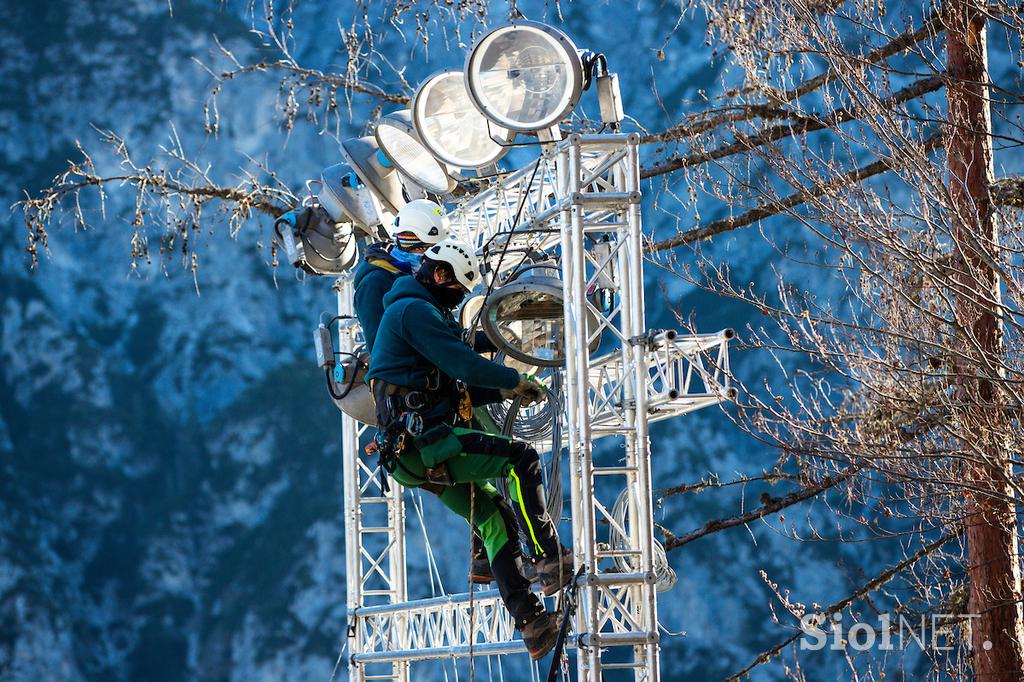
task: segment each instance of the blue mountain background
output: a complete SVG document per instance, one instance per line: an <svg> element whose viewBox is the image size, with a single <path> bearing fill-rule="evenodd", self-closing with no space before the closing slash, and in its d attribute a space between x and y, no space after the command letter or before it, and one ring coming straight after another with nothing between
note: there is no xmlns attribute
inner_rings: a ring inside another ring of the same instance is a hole
<svg viewBox="0 0 1024 682"><path fill-rule="evenodd" d="M194 278L177 255L131 269L132 192L111 184L105 206L86 200L90 229L54 228L39 266L30 270L23 223L16 209L0 217L0 605L0 681L301 681L331 679L346 637L345 576L339 415L325 390L310 341L320 314L336 307L329 280L297 277L288 266L271 267L271 221L253 217L234 237L211 210L198 239L199 268ZM246 63L271 53L252 32L244 3L142 0L27 3L1 0L0 73L6 91L0 106L0 193L6 207L45 186L75 155L75 140L94 153L100 172L117 172L94 128L114 130L126 139L137 162L145 163L171 135L220 182L231 182L261 159L297 192L324 167L341 161L335 135L361 134L376 102L356 96L337 122L298 120L293 130L284 129L274 74L253 74L228 83L219 97L220 129L215 138L203 131L203 110L212 78L195 60L218 64L215 37ZM658 602L664 627L663 679L719 680L791 633L774 622L762 570L804 602L831 603L898 556L895 547L793 542L782 531L790 522L774 519L707 537L669 554L680 581ZM680 16L677 2L520 2L526 15L561 26L579 45L602 51L621 78L626 111L643 128L659 131L736 77L706 42L706 20L697 12ZM655 481L660 489L717 473L724 479L770 467L778 454L738 430L722 410L711 408L652 428ZM650 326L673 327L676 311L705 332L750 324L753 312L651 268L647 293ZM417 46L416 26L408 17L377 47L411 84L440 68L461 67L472 26L460 38L429 25L430 46ZM349 2L304 2L295 11L297 60L324 70L345 68L337 34L355 12ZM668 498L659 507L657 522L680 533L756 505L763 487ZM731 264L735 278L771 291L781 257L751 230L717 240L706 248ZM432 546L447 589L465 590L469 529L425 498ZM666 235L693 224L695 218L655 181L645 185L645 220L650 234ZM425 596L425 552L415 514L409 512L410 593ZM759 376L781 378L770 358L737 352L733 370L755 385ZM842 653L822 650L802 659L820 680L845 676ZM417 666L415 679L454 679L450 663ZM727 209L709 202L699 207L702 221L722 217ZM781 665L757 670L754 679L785 679ZM522 664L506 660L506 680L525 675ZM384 12L392 3L370 3L371 10Z"/></svg>

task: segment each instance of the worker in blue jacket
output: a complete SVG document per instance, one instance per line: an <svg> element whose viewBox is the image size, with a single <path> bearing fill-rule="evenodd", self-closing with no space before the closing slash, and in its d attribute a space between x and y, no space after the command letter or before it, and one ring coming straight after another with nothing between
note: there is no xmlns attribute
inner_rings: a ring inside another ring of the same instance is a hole
<svg viewBox="0 0 1024 682"><path fill-rule="evenodd" d="M481 535L499 591L535 660L549 651L557 638L558 620L531 591L516 560L519 552L515 526L495 503L496 493L490 480L505 476L516 493L543 593L554 594L572 579L572 555L559 542L556 527L546 510L538 452L524 442L470 428L473 406L520 396L526 404L543 399L544 387L531 377L479 356L463 340L463 331L451 312L480 280L476 256L467 244L450 239L428 248L414 277L399 278L385 297L385 309L371 353L369 379L376 405L381 463L396 482L437 494L445 505L471 523Z"/></svg>
<svg viewBox="0 0 1024 682"><path fill-rule="evenodd" d="M442 207L433 201L421 199L406 203L399 211L393 223L387 230L391 242L373 244L367 250L354 275L354 309L363 331L366 351L371 351L384 310L383 299L398 278L412 273L419 264L422 253L432 245L444 240L449 234ZM474 532L470 576L474 583L489 584L493 579L482 538ZM493 352L497 350L481 331L474 336L474 349L478 352ZM515 521L515 513L502 496L496 494L494 501L508 517ZM477 418L493 433L500 432L487 415L477 412Z"/></svg>
<svg viewBox="0 0 1024 682"><path fill-rule="evenodd" d="M354 310L363 330L366 352L371 351L384 309L383 297L399 277L412 274L425 250L448 236L449 232L441 206L430 200L421 199L409 202L400 209L391 227L386 230L392 241L370 245L354 274ZM473 583L488 584L494 580L482 538L474 532L470 576ZM483 332L476 332L473 348L478 352L493 352L498 351ZM486 413L477 410L478 426L492 433L501 432ZM494 501L508 517L518 524L513 509L504 498L496 493ZM512 490L513 504L518 503ZM536 578L531 569L530 576Z"/></svg>
<svg viewBox="0 0 1024 682"><path fill-rule="evenodd" d="M367 353L371 351L384 309L383 299L398 277L411 274L426 249L450 236L441 207L431 200L419 199L405 204L399 211L392 226L386 229L392 242L371 245L367 250L361 263L357 266L354 276L354 309L363 331Z"/></svg>

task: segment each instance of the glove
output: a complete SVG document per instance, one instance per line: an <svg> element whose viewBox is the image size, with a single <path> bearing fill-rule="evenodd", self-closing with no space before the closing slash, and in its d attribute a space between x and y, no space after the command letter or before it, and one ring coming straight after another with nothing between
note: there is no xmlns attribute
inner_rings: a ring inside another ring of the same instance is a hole
<svg viewBox="0 0 1024 682"><path fill-rule="evenodd" d="M546 396L546 388L531 375L522 374L519 382L516 387L510 390L502 390L502 396L507 399L518 397L522 398L521 406L528 406L535 403L541 402Z"/></svg>

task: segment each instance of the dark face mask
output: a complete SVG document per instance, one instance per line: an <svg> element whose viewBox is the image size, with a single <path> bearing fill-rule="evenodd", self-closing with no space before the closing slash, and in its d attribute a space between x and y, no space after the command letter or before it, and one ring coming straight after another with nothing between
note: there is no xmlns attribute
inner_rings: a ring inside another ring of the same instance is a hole
<svg viewBox="0 0 1024 682"><path fill-rule="evenodd" d="M466 290L461 286L456 283L451 283L444 285L439 285L434 282L433 275L433 268L427 267L421 267L417 273L416 278L431 294L440 305L450 310L456 308L465 298L467 294Z"/></svg>

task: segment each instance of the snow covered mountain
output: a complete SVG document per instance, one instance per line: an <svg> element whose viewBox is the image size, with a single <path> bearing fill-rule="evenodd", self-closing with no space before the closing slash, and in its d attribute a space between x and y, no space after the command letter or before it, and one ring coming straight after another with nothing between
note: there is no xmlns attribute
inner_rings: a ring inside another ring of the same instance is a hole
<svg viewBox="0 0 1024 682"><path fill-rule="evenodd" d="M47 257L31 272L24 251L24 228L17 213L0 216L0 358L0 681L329 680L345 638L345 590L338 414L326 394L309 342L319 314L335 305L328 281L300 280L268 262L269 222L253 219L234 240L221 228L202 234L197 280L173 258L130 274L130 197L112 186L105 216L87 205L94 228L77 234L68 227L51 232ZM220 98L221 129L216 139L204 134L202 112L211 77L193 60L214 61L215 36L245 61L262 54L241 3L147 0L26 3L2 0L0 75L8 92L0 104L0 191L8 206L46 184L74 154L74 140L98 150L94 127L113 129L127 139L138 161L154 155L174 126L186 150L212 167L211 175L226 182L248 156L264 159L294 189L338 159L336 141L300 119L290 135L281 128L276 79L258 73L228 84ZM686 636L665 636L663 667L671 679L718 680L785 635L771 622L761 568L827 601L849 587L834 565L835 546L791 544L764 525L721 534L671 554L681 580L661 601L662 622ZM602 50L622 77L626 111L649 129L663 128L688 100L713 87L723 64L705 48L703 18L689 14L667 43L661 60L656 52L678 18L677 3L580 2L552 4L519 3L528 16L560 24L580 45ZM775 455L741 435L719 411L709 410L653 429L657 485L696 480L707 473L757 472ZM339 66L335 20L351 21L350 3L310 2L296 9L298 60L323 69ZM674 281L659 289L652 280L648 294L653 326L671 326L670 301L708 330L743 326L750 312L719 303ZM740 494L715 493L667 501L658 522L682 532L741 508ZM392 61L412 83L438 68L462 65L460 47L410 50L392 39ZM468 530L453 519L450 531L432 536L446 586L462 590ZM773 253L767 248L736 258L741 279L767 277ZM373 103L357 99L342 123L342 136L358 134ZM648 200L645 209L650 228L673 231L676 225ZM740 358L736 371L769 371L767 361ZM410 562L423 563L422 544L410 542ZM882 560L860 547L861 568ZM714 248L738 251L744 244L727 238ZM843 664L837 657L820 662L824 671ZM781 679L781 670L759 672L760 679Z"/></svg>

